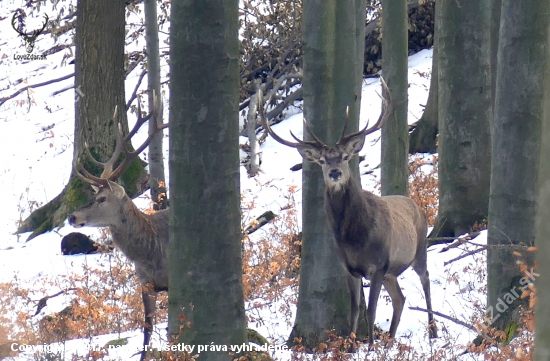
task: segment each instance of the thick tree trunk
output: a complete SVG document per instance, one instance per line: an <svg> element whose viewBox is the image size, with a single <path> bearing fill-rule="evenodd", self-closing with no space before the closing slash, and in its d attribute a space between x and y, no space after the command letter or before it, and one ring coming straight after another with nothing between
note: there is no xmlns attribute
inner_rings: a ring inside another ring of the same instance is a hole
<svg viewBox="0 0 550 361"><path fill-rule="evenodd" d="M436 1L435 8L434 41L432 59L432 66L429 93L426 105L424 111L415 128L410 134L409 143L409 154L419 153L437 153L437 148L438 122L439 118L438 113L438 94L439 90L438 79L438 43L439 33L438 24L440 24L440 10L441 6Z"/></svg>
<svg viewBox="0 0 550 361"><path fill-rule="evenodd" d="M407 119L408 99L408 73L408 54L407 37L408 17L406 0L382 0L382 7L382 32L383 36L382 43L382 56L383 74L393 101L393 112L382 129L381 136L381 195L401 195L408 196L408 157L409 139Z"/></svg>
<svg viewBox="0 0 550 361"><path fill-rule="evenodd" d="M238 95L239 91L238 66L238 0L203 0L181 1L172 1L170 85L170 190L171 194L169 304L169 332L174 341L188 345L226 345L243 344L246 340L246 326L242 280L239 159L238 146ZM201 352L201 360L232 360L228 352Z"/></svg>
<svg viewBox="0 0 550 361"><path fill-rule="evenodd" d="M80 160L82 164L94 174L99 175L100 171L87 161L84 152L84 143L87 142L92 154L101 161L107 160L113 152L115 143L115 127L121 122L124 132L128 132L126 112L124 84L125 73L124 68L125 4L123 0L79 0L77 4L77 24L75 38L75 88L80 90L79 95L75 94L75 114L74 163ZM31 214L23 223L18 232L34 231L28 239L32 238L62 224L70 212L86 202L91 193L89 187L76 178L72 176L67 185L60 195L44 206ZM144 167L137 160L121 179L129 195L142 191L137 184ZM113 120L114 108L118 107L117 118Z"/></svg>
<svg viewBox="0 0 550 361"><path fill-rule="evenodd" d="M547 310L547 307L550 303L550 262L547 261L550 259L550 222L547 221L550 219L550 162L548 161L550 155L550 72L547 68L543 80L543 84L545 84L544 105L541 136L541 145L539 161L538 204L535 227L535 237L538 250L537 258L539 266L538 272L540 275L537 281L537 292L535 342L535 361L546 361L550 359L550 314ZM546 59L550 58L550 36L546 40ZM547 27L550 20L547 14L543 20Z"/></svg>
<svg viewBox="0 0 550 361"><path fill-rule="evenodd" d="M488 246L523 243L529 245L535 241L535 223L537 203L537 183L544 98L544 82L547 63L548 15L549 7L548 2L543 0L526 2L502 0L501 29L498 50L498 61L494 125L493 130L493 146L491 170L491 188L488 224ZM514 287L521 287L519 281L525 274L520 273L512 250L504 248L495 249L490 247L488 251L488 309L490 317L493 308L493 326L503 329L512 322L517 322L518 318L517 306L526 300L517 300L503 312L498 314L496 306L502 296ZM526 257L528 263L532 262L532 257Z"/></svg>
<svg viewBox="0 0 550 361"><path fill-rule="evenodd" d="M305 0L303 5L304 25L304 113L310 127L318 137L329 144L333 144L337 141L346 121L346 109L349 105L349 117L348 132L358 129L358 121L361 94L364 20L365 4L363 0L346 1L332 0ZM339 335L349 335L350 300L347 287L346 272L336 256L335 242L324 215L318 212L323 208L325 187L320 167L315 164L305 162L303 166L303 231L300 285L295 325L289 341L292 343L294 337L302 337L302 343L310 348L327 339L326 330L335 329ZM358 177L358 165L354 162L353 169Z"/></svg>
<svg viewBox="0 0 550 361"><path fill-rule="evenodd" d="M441 10L438 58L439 104L439 213L431 236L457 236L468 231L475 222L482 222L486 217L488 209L491 151L490 124L491 116L491 98L489 36L489 3L475 0L460 0L440 2Z"/></svg>
<svg viewBox="0 0 550 361"><path fill-rule="evenodd" d="M153 111L154 97L154 93L159 99L162 97L160 83L160 67L159 44L157 14L157 0L144 0L144 6L146 33L147 64L148 88L148 95L149 111ZM156 209L162 209L166 208L167 204L165 180L163 154L163 135L160 131L150 143L148 151L149 173L149 182L151 197ZM162 116L149 121L149 133L154 132L156 128L154 120L159 124L163 122ZM163 114L160 108L158 114Z"/></svg>

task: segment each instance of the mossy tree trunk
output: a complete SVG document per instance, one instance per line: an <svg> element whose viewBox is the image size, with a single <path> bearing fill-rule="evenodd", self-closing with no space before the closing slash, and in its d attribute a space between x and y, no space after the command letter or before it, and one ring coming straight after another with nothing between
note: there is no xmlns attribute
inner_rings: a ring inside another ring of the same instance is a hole
<svg viewBox="0 0 550 361"><path fill-rule="evenodd" d="M409 139L407 118L408 100L408 49L407 38L408 16L406 0L383 0L382 5L382 57L383 75L388 87L393 103L393 111L381 131L381 195L401 195L408 196L408 157Z"/></svg>
<svg viewBox="0 0 550 361"><path fill-rule="evenodd" d="M491 187L488 224L488 313L493 319L493 326L503 330L512 323L517 324L519 317L518 306L526 302L518 299L513 302L503 296L514 288L521 289L520 279L526 275L519 271L512 249L492 246L510 245L520 243L530 245L535 241L535 224L537 203L541 202L537 193L537 178L543 185L548 179L538 178L538 170L541 141L541 128L544 102L549 100L544 95L545 76L548 60L548 32L550 7L548 1L542 0L525 2L521 1L503 0L502 5L496 88L495 113L493 131L493 147L491 169ZM529 253L525 257L526 264L533 263ZM548 162L548 157L542 157L541 162ZM506 298L506 305L498 306ZM549 239L540 239L543 243L547 243Z"/></svg>
<svg viewBox="0 0 550 361"><path fill-rule="evenodd" d="M98 175L102 172L86 161L83 143L87 142L92 154L100 161L108 160L114 150L115 140L115 128L118 123L122 123L124 132L128 133L124 85L125 72L124 68L125 0L78 0L77 5L77 19L75 39L75 89L79 89L79 93L75 95L75 124L73 165L79 160L94 174ZM49 203L32 213L22 224L18 232L33 231L29 239L63 224L69 213L87 201L91 193L88 186L72 175L63 191ZM121 179L130 196L140 191L137 184L143 169L142 165L137 160ZM114 107L118 107L117 118L113 120Z"/></svg>
<svg viewBox="0 0 550 361"><path fill-rule="evenodd" d="M242 278L239 153L238 144L238 96L239 92L238 7L238 0L178 0L172 2L170 41L171 48L170 119L170 243L169 309L168 314L169 333L175 342L191 345L238 345L246 342L246 326ZM212 351L200 353L200 360L231 360L229 353Z"/></svg>
<svg viewBox="0 0 550 361"><path fill-rule="evenodd" d="M304 32L303 58L304 66L304 115L315 135L328 144L335 144L338 139L346 121L346 107L350 106L348 132L356 131L358 127L361 94L365 5L363 0L346 1L334 0L305 0L303 4ZM350 300L347 285L347 272L337 259L333 235L327 224L325 215L318 210L323 209L325 186L320 166L312 163L304 162L303 169L303 231L299 293L296 318L294 328L289 340L292 345L294 337L302 337L302 343L309 348L316 347L318 343L327 339L326 331L334 328L339 335L349 335ZM358 178L358 166L356 161L352 164L352 168ZM360 321L365 336L365 321Z"/></svg>
<svg viewBox="0 0 550 361"><path fill-rule="evenodd" d="M439 126L439 210L438 217L431 236L456 236L469 231L476 221L481 222L486 218L488 211L491 153L490 127L492 116L491 105L490 58L489 43L490 15L488 2L473 0L456 0L437 3L441 7L438 42Z"/></svg>

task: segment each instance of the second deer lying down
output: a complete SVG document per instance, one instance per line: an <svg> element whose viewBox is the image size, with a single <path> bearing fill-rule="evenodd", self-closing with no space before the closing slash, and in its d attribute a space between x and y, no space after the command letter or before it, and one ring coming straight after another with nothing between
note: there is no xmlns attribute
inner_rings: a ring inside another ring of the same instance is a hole
<svg viewBox="0 0 550 361"><path fill-rule="evenodd" d="M156 292L168 289L168 257L167 252L169 236L168 221L168 210L162 210L152 214L144 214L135 205L122 186L114 182L146 147L156 133L151 134L141 147L132 152L128 151L126 144L139 128L149 117L141 118L141 111L138 106L138 120L134 128L127 137L123 137L120 123L116 131L116 145L114 153L110 159L104 163L99 162L92 157L86 145L87 155L95 165L104 169L100 177L94 176L78 164L75 168L75 174L83 181L90 184L95 190L95 194L89 202L71 214L68 218L69 223L76 228L87 227L106 227L110 229L113 242L135 265L136 273L143 288L142 294L145 314L144 339L144 346L149 344L152 327L152 315L155 310ZM118 167L114 168L115 164L123 153L125 158ZM167 125L157 126L157 132L163 130ZM142 361L146 353L142 351L141 357ZM116 111L112 120L116 119ZM157 121L155 116L152 121Z"/></svg>
<svg viewBox="0 0 550 361"><path fill-rule="evenodd" d="M370 279L370 291L368 300L367 317L370 345L374 342L374 322L380 290L383 284L391 298L394 309L390 329L390 336L394 339L404 305L405 298L396 278L411 265L420 278L425 296L427 307L431 311L430 285L427 263L427 245L426 241L427 219L421 209L409 198L402 196L377 196L362 189L352 174L348 163L352 157L362 149L367 135L379 129L391 113L391 98L375 125L370 128L366 127L355 133L345 135L345 126L340 138L334 147L330 147L320 141L306 125L306 129L314 141L301 141L291 133L296 142L292 142L285 140L272 131L267 122L262 118L263 125L274 139L283 144L297 149L304 159L318 164L322 168L325 185L324 207L326 216L335 238L339 259L349 272L348 283L351 301L350 332L356 332L362 288L361 277ZM430 312L428 316L430 337L437 337L433 316Z"/></svg>

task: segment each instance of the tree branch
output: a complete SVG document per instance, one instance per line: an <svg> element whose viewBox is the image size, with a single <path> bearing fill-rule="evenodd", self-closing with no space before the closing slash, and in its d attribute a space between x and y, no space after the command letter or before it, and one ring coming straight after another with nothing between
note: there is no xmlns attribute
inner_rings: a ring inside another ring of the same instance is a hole
<svg viewBox="0 0 550 361"><path fill-rule="evenodd" d="M6 101L14 98L23 92L26 91L31 88L36 88L51 84L57 82L65 80L70 78L74 76L74 73L71 73L62 77L39 83L28 85L16 91L10 95L6 97L0 98L0 105L4 104Z"/></svg>
<svg viewBox="0 0 550 361"><path fill-rule="evenodd" d="M468 324L463 321L459 320L455 318L436 311L429 310L417 307L410 307L408 308L412 310L419 311L429 313L448 320L464 327L478 334L480 334L480 332L472 325Z"/></svg>

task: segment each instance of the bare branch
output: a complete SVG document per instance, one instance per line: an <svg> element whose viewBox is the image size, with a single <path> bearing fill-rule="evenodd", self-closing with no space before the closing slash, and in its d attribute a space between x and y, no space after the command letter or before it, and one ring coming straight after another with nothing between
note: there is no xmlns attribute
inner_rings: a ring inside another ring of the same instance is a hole
<svg viewBox="0 0 550 361"><path fill-rule="evenodd" d="M56 82L62 81L70 78L74 76L76 74L73 73L54 79L39 83L28 85L18 90L10 95L6 97L0 98L0 105L4 104L6 101L14 98L20 94L32 88L36 88L52 84Z"/></svg>

